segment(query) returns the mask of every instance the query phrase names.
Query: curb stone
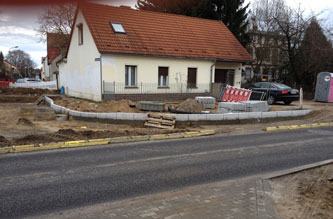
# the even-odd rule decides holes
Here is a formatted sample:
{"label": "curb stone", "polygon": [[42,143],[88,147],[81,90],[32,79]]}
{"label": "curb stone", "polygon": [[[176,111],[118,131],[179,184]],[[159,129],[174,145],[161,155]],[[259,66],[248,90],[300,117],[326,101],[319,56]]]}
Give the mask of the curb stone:
{"label": "curb stone", "polygon": [[120,143],[139,142],[144,141],[163,140],[170,139],[187,138],[203,136],[214,135],[216,131],[212,130],[203,130],[201,131],[189,132],[166,134],[137,136],[118,137],[101,139],[82,140],[62,142],[51,143],[41,144],[19,145],[15,145],[7,147],[0,147],[0,154],[14,153],[23,152],[37,151],[53,149],[68,148],[80,147],[93,146],[105,145],[115,143]]}
{"label": "curb stone", "polygon": [[[216,121],[230,121],[239,120],[258,119],[281,118],[305,116],[311,113],[313,110],[294,110],[290,111],[282,111],[260,112],[253,112],[235,113],[213,114],[168,114],[175,117],[177,121],[185,122]],[[82,112],[73,110],[60,106],[56,105],[52,99],[46,96],[45,95],[45,100],[56,113],[64,113],[72,116],[86,118],[109,119],[123,121],[145,121],[147,117],[147,114],[141,113],[94,113]]]}
{"label": "curb stone", "polygon": [[312,128],[329,127],[333,127],[333,122],[329,123],[317,123],[309,124],[297,125],[281,126],[271,127],[267,127],[262,130],[266,131],[277,131],[288,130],[305,129]]}
{"label": "curb stone", "polygon": [[276,218],[280,219],[281,217],[277,216],[276,213],[274,206],[274,201],[272,197],[272,189],[269,180],[276,178],[293,174],[306,170],[310,169],[315,168],[333,163],[333,159],[329,159],[331,160],[327,160],[297,167],[286,170],[279,171],[274,173],[265,175],[262,179],[256,181],[257,204],[257,213],[259,218]]}

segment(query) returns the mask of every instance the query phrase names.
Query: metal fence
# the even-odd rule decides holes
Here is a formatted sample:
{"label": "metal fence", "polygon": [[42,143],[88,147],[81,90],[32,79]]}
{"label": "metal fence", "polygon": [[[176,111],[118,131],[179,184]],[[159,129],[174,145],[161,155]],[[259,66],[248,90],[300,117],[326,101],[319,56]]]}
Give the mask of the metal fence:
{"label": "metal fence", "polygon": [[183,93],[187,94],[188,93],[210,93],[211,91],[211,84],[209,83],[201,84],[173,83],[169,84],[166,86],[160,86],[156,83],[138,83],[137,85],[133,86],[128,86],[123,83],[107,82],[103,81],[103,88],[104,94],[160,94]]}

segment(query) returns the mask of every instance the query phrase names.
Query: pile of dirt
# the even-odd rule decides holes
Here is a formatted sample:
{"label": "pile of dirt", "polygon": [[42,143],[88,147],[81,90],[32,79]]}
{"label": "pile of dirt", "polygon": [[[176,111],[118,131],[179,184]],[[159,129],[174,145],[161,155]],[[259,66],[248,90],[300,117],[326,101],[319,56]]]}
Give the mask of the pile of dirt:
{"label": "pile of dirt", "polygon": [[0,95],[33,95],[38,96],[44,94],[59,94],[59,91],[55,90],[44,89],[24,88],[14,88],[0,87]]}
{"label": "pile of dirt", "polygon": [[48,134],[30,135],[20,138],[15,139],[11,141],[11,144],[16,145],[22,145],[42,143],[46,143],[66,141],[95,139],[106,138],[119,137],[128,136],[138,136],[142,135],[163,134],[177,133],[179,132],[192,131],[187,129],[182,129],[166,130],[154,129],[120,130],[94,131],[90,130],[82,131],[75,131],[71,129],[61,129],[56,132]]}
{"label": "pile of dirt", "polygon": [[10,145],[10,141],[8,141],[5,137],[1,136],[0,137],[0,147],[5,147]]}
{"label": "pile of dirt", "polygon": [[176,110],[179,110],[189,112],[198,112],[205,111],[205,109],[202,104],[198,103],[196,100],[192,99],[190,99],[190,98],[180,103],[176,108]]}
{"label": "pile of dirt", "polygon": [[62,97],[60,98],[54,99],[55,104],[74,110],[85,112],[94,112],[101,113],[116,112],[120,112],[131,113],[138,112],[140,111],[132,106],[136,104],[129,100],[111,101],[103,101],[103,103],[98,103],[86,100],[77,99],[75,98],[70,98]]}
{"label": "pile of dirt", "polygon": [[38,100],[38,96],[19,95],[0,95],[0,103],[32,103]]}
{"label": "pile of dirt", "polygon": [[18,125],[22,125],[33,126],[34,125],[29,119],[22,117],[24,118],[19,118],[17,124]]}

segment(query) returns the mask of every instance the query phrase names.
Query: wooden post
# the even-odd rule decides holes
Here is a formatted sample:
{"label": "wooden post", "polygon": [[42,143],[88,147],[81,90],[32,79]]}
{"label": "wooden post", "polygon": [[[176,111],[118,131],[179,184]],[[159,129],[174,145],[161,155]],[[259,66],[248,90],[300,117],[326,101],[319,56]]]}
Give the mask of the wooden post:
{"label": "wooden post", "polygon": [[303,109],[303,90],[304,89],[300,88],[300,109]]}

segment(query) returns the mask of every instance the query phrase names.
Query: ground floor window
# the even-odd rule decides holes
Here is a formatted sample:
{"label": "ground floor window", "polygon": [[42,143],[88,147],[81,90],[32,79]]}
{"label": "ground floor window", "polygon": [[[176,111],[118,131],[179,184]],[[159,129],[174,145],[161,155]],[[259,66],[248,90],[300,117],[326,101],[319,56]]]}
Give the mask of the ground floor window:
{"label": "ground floor window", "polygon": [[196,86],[197,80],[197,68],[188,68],[188,72],[187,85],[188,88],[196,88],[197,84]]}
{"label": "ground floor window", "polygon": [[159,67],[158,72],[158,86],[160,87],[164,87],[168,86],[168,67]]}
{"label": "ground floor window", "polygon": [[228,84],[232,86],[234,86],[235,69],[215,69],[215,83],[219,83]]}
{"label": "ground floor window", "polygon": [[251,68],[246,68],[245,71],[245,78],[247,79],[251,79]]}
{"label": "ground floor window", "polygon": [[136,86],[137,68],[136,66],[132,66],[126,65],[125,68],[125,86]]}

